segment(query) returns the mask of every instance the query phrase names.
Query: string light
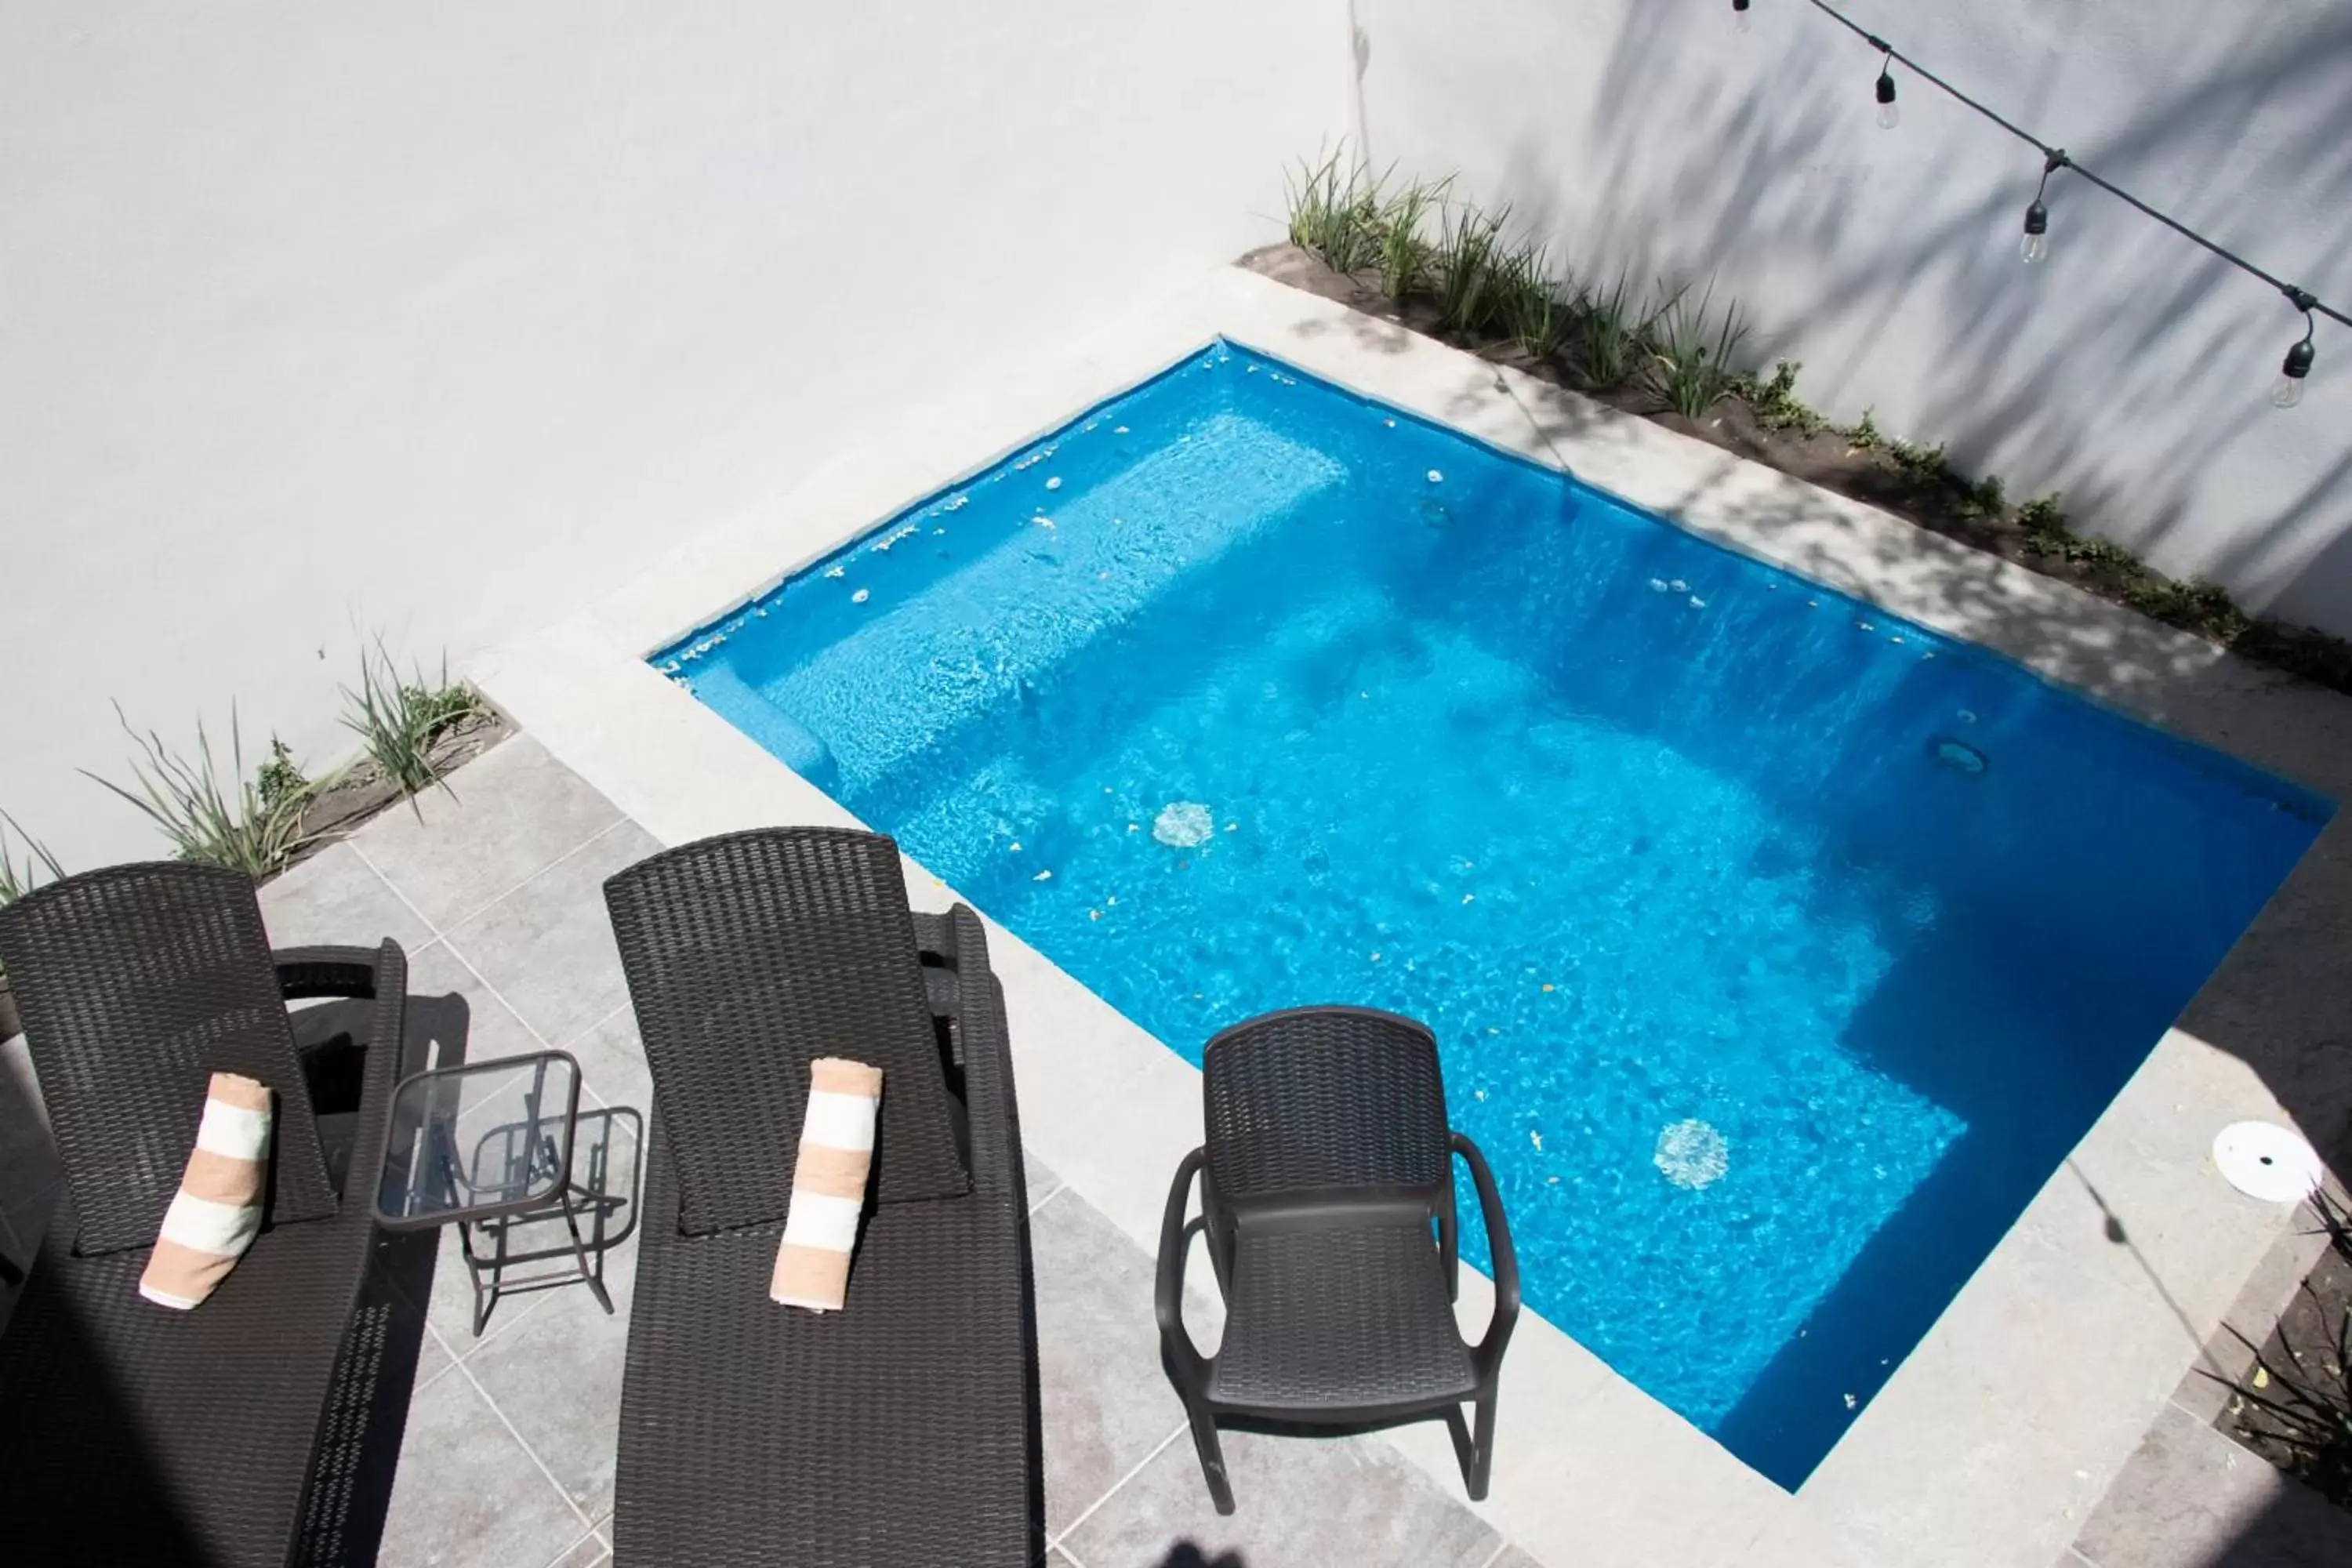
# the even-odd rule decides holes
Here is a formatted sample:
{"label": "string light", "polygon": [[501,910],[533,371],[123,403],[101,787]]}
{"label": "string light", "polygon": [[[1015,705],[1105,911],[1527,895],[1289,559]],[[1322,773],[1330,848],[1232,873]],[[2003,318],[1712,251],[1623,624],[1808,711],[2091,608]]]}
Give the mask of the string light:
{"label": "string light", "polygon": [[2034,198],[2028,207],[2023,223],[2023,237],[2020,247],[2021,258],[2027,264],[2036,264],[2045,259],[2048,250],[2048,211],[2042,201],[2051,174],[2067,165],[2069,161],[2063,149],[2046,153],[2042,179]]}
{"label": "string light", "polygon": [[2303,338],[2290,348],[2282,367],[2282,373],[2273,390],[2272,400],[2274,406],[2284,409],[2295,407],[2303,399],[2305,384],[2316,356],[2313,340],[2316,321],[2312,314],[2318,302],[2308,292],[2291,287],[2284,290],[2292,304],[2305,314],[2306,329]]}
{"label": "string light", "polygon": [[[2352,317],[2324,303],[2307,290],[2281,279],[2138,198],[1957,88],[1842,13],[1827,0],[1808,0],[1809,4],[1883,55],[1876,84],[1879,125],[1892,130],[1899,120],[1892,66],[1899,60],[1912,73],[2011,135],[2035,147],[2044,156],[2043,178],[2025,217],[2019,255],[2028,264],[2042,261],[2048,251],[2048,212],[2043,201],[2050,174],[2063,167],[2231,266],[2281,291],[2305,318],[2305,335],[2290,347],[2271,396],[2276,407],[2290,408],[2300,403],[2315,357],[2315,338],[2317,317],[2323,315],[2342,325],[2352,326]],[[1733,0],[1736,25],[1746,31],[1751,0]]]}

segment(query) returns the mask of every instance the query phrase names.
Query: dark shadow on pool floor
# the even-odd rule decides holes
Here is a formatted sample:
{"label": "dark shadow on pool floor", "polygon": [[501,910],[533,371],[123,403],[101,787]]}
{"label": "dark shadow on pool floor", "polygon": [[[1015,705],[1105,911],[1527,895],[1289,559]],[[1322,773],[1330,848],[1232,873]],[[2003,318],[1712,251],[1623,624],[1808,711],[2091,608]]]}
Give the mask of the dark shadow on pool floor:
{"label": "dark shadow on pool floor", "polygon": [[[2084,977],[2021,957],[2017,967],[1996,977],[1955,958],[1958,933],[1933,931],[1902,956],[1849,1024],[1844,1042],[1857,1059],[1961,1117],[1967,1127],[1929,1175],[1869,1240],[1797,1336],[1787,1342],[1712,1435],[1750,1466],[1790,1490],[1799,1487],[1923,1336],[2143,1058],[2136,1040],[2154,1040],[2169,1016],[2160,997],[2148,999],[2137,1021],[2102,1016],[2086,1001]],[[2042,1048],[2053,1037],[2082,1042],[2084,1057],[2054,1064]]]}

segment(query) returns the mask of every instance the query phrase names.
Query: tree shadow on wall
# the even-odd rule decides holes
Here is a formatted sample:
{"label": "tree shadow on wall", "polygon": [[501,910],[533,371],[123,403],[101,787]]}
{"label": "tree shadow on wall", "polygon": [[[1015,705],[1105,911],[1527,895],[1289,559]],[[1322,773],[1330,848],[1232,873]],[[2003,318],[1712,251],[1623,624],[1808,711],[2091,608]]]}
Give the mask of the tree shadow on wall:
{"label": "tree shadow on wall", "polygon": [[[2052,477],[2076,521],[2170,569],[2251,584],[2247,598],[2307,607],[2352,570],[2352,443],[2312,422],[2274,414],[2263,395],[2301,322],[2273,291],[2063,171],[2052,179],[2053,258],[2040,268],[2018,264],[2014,239],[2042,167],[2032,149],[1954,106],[1906,145],[1921,159],[1907,187],[1944,195],[1891,214],[1854,153],[1858,138],[1877,137],[1861,96],[1869,51],[1822,17],[1795,16],[1733,63],[1697,45],[1713,12],[1621,26],[1590,109],[1600,162],[1571,197],[1549,187],[1544,138],[1533,130],[1511,144],[1495,193],[1588,279],[1718,278],[1717,299],[1756,291],[1742,280],[1782,279],[1773,318],[1759,321],[1751,349],[1799,351],[1816,396],[1856,415],[1846,391],[1872,349],[1908,313],[1931,314],[1948,351],[1913,388],[1895,427],[1915,439],[1949,439],[1959,469]],[[2210,22],[2198,72],[2146,86],[2128,126],[2073,149],[2097,168],[2267,267],[2338,300],[2352,296],[2352,12],[2339,8],[2290,32],[2267,10]],[[2200,483],[2220,461],[2307,468],[2302,455],[2330,447],[2267,521],[2219,542],[2190,539]],[[2063,142],[2070,116],[2053,48],[2035,81],[1958,84],[1985,89],[2002,111]],[[2117,294],[2109,258],[2161,256],[2160,283]],[[2267,180],[2246,179],[2241,137],[2258,120]],[[2308,243],[2284,247],[2273,229],[2287,207]],[[1906,102],[1939,96],[1926,82],[1906,79]],[[2182,397],[2182,365],[2196,366],[2197,395]],[[2129,464],[2098,464],[2100,451],[2128,451]],[[1370,128],[1381,129],[1376,73]]]}

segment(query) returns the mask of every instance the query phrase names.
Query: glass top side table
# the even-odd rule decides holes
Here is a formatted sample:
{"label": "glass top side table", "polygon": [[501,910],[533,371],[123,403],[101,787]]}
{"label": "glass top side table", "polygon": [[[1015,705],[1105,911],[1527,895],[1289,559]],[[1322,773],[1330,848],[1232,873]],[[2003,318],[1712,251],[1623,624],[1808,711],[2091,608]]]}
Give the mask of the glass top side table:
{"label": "glass top side table", "polygon": [[[632,1233],[642,1118],[628,1107],[581,1110],[579,1064],[566,1052],[549,1051],[420,1071],[396,1086],[374,1201],[376,1219],[389,1231],[406,1232],[455,1223],[474,1293],[473,1332],[478,1337],[500,1296],[584,1281],[607,1313],[614,1310],[603,1279],[603,1256]],[[562,1259],[570,1268],[511,1279],[509,1271]]]}

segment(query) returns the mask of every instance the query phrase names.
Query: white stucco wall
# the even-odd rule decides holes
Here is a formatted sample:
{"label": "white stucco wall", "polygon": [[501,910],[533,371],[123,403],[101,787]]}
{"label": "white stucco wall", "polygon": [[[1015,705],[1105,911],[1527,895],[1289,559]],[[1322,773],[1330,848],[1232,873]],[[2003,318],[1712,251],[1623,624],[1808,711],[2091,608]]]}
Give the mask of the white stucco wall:
{"label": "white stucco wall", "polygon": [[[714,0],[687,7],[590,0],[363,7],[269,0],[221,8],[0,0],[0,802],[79,866],[152,849],[145,826],[73,770],[121,768],[110,699],[178,743],[237,703],[253,750],[275,729],[315,763],[343,751],[336,693],[363,635],[455,659],[601,592],[709,524],[774,502],[813,463],[939,378],[985,376],[1036,337],[1078,331],[1165,281],[1279,234],[1280,163],[1347,131],[1401,165],[1508,201],[1586,270],[1713,276],[1756,317],[1755,354],[1801,357],[1806,396],[2008,476],[2013,495],[2062,487],[2080,521],[2297,618],[2352,630],[2352,333],[2326,327],[2305,406],[2273,414],[2264,396],[2295,323],[2285,304],[2062,174],[2052,192],[2053,258],[2037,270],[2014,259],[2033,155],[1913,83],[1896,132],[1872,124],[1872,57],[1795,0],[1756,0],[1754,35],[1734,34],[1727,0],[1313,0],[1086,6],[1068,0],[820,9]],[[1854,0],[1857,16],[2146,195],[2342,303],[2352,230],[2352,11],[2325,0],[2217,11],[2197,0],[2112,6],[1999,0],[1933,10]]]}
{"label": "white stucco wall", "polygon": [[698,528],[769,502],[864,424],[938,378],[977,375],[1034,337],[1071,331],[1163,282],[1279,236],[1281,160],[1338,134],[1346,118],[1345,22],[1334,0],[1277,7],[1214,0],[1093,6],[1068,0],[853,6],[548,0],[383,5],[273,0],[226,7],[0,0],[0,802],[78,867],[155,849],[144,824],[73,770],[116,769],[126,750],[109,704],[185,743],[201,711],[219,734],[234,697],[253,750],[275,729],[316,761],[347,746],[334,718],[361,635],[382,628],[398,648],[457,658],[601,594]]}
{"label": "white stucco wall", "polygon": [[[2352,634],[2352,331],[2323,321],[2305,405],[2276,413],[2267,395],[2302,321],[2283,299],[2062,171],[2050,186],[2052,257],[2031,268],[2017,255],[2021,220],[2041,171],[2038,154],[1899,70],[1901,124],[1875,126],[1876,56],[1801,0],[1754,0],[1752,35],[1737,34],[1728,0],[1352,0],[1361,68],[1360,132],[1375,163],[1425,176],[1456,171],[1474,197],[1505,202],[1589,275],[1714,279],[1755,317],[1754,357],[1801,359],[1801,394],[1849,421],[1871,406],[1882,429],[1929,443],[1947,439],[1964,471],[2001,473],[2013,498],[2062,489],[2079,525],[2133,545],[2167,571],[2213,576],[2251,605]],[[2216,7],[2207,0],[1979,0],[1945,6],[1851,0],[1847,12],[1960,87],[2199,229],[2346,310],[2352,302],[2352,7],[2329,0]]]}

